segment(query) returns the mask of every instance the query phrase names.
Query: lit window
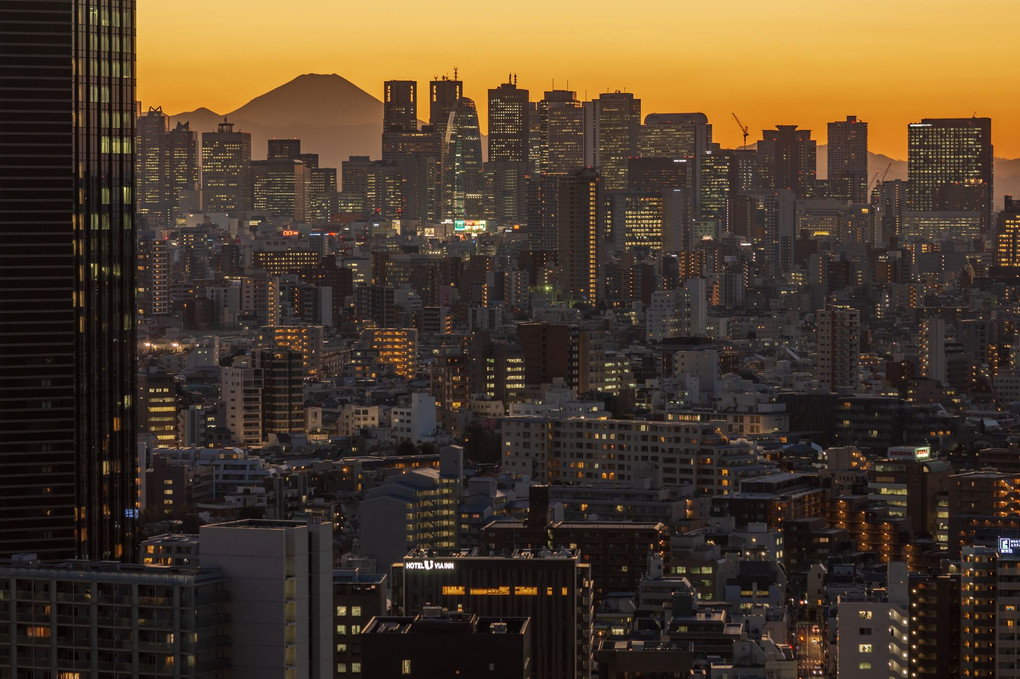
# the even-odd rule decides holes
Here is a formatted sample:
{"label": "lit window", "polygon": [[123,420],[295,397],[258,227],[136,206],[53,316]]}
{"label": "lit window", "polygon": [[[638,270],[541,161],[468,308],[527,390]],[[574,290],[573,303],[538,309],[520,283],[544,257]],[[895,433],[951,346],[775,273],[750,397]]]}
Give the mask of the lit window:
{"label": "lit window", "polygon": [[411,674],[411,659],[402,659],[402,675],[407,676]]}
{"label": "lit window", "polygon": [[871,653],[874,646],[870,643],[861,643],[858,647],[859,653]]}

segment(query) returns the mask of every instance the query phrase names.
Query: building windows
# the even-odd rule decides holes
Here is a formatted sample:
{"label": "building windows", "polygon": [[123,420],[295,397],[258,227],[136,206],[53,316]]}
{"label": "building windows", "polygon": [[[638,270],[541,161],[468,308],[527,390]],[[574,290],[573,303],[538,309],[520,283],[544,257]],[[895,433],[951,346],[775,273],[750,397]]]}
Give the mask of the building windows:
{"label": "building windows", "polygon": [[858,653],[871,653],[873,650],[873,645],[870,643],[862,643],[858,645]]}
{"label": "building windows", "polygon": [[403,659],[401,667],[401,674],[404,676],[409,676],[411,673],[411,659]]}

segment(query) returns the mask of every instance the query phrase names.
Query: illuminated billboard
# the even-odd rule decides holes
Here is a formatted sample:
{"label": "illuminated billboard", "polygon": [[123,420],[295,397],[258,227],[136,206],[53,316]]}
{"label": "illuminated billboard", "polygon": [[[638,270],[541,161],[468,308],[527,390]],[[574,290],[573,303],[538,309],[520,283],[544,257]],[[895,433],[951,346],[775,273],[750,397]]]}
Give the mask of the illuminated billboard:
{"label": "illuminated billboard", "polygon": [[485,232],[487,229],[487,220],[454,220],[454,231],[472,233]]}
{"label": "illuminated billboard", "polygon": [[926,460],[931,458],[931,451],[930,446],[895,446],[888,449],[887,457],[891,459],[903,459]]}

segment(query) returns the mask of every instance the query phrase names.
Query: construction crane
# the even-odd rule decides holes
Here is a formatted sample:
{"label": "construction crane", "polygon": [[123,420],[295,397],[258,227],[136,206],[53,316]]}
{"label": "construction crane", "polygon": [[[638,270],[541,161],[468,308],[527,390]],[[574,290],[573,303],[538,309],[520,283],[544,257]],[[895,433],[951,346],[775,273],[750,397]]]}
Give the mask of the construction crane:
{"label": "construction crane", "polygon": [[747,139],[749,134],[749,130],[748,126],[744,125],[736,115],[735,113],[731,113],[732,117],[738,125],[741,130],[743,137],[743,143],[741,149],[746,148],[747,144]]}
{"label": "construction crane", "polygon": [[879,171],[875,171],[874,175],[868,184],[866,190],[866,196],[870,196],[873,188],[877,185],[879,177]]}
{"label": "construction crane", "polygon": [[886,178],[890,171],[893,163],[889,163],[886,169],[879,180],[879,171],[876,171],[868,185],[866,193],[870,196],[872,189],[880,185],[885,182]]}

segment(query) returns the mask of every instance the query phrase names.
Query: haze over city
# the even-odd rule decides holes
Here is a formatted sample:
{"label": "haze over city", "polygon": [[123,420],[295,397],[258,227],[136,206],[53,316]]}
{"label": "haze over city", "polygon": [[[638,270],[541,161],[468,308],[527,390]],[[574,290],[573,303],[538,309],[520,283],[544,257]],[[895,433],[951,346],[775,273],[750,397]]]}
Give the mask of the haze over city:
{"label": "haze over city", "polygon": [[138,97],[146,105],[160,105],[170,114],[205,106],[219,112],[233,110],[251,98],[304,73],[338,73],[379,99],[381,81],[396,78],[426,81],[459,68],[467,96],[481,102],[487,88],[504,81],[508,72],[519,74],[519,86],[535,92],[568,86],[586,99],[607,91],[626,90],[642,98],[645,111],[703,111],[715,124],[716,141],[733,148],[740,143],[740,129],[726,120],[735,111],[754,133],[781,123],[814,130],[824,142],[824,124],[851,112],[870,122],[872,151],[906,159],[906,125],[925,116],[988,116],[996,121],[993,141],[998,157],[1020,157],[1020,136],[1005,133],[1020,117],[1015,64],[1003,49],[1015,41],[1016,3],[1006,0],[969,3],[965,11],[953,0],[891,2],[872,0],[842,3],[802,0],[711,2],[675,2],[659,0],[633,7],[606,0],[551,2],[536,0],[494,5],[457,0],[435,2],[339,3],[329,0],[283,3],[272,0],[185,0],[138,3]]}

